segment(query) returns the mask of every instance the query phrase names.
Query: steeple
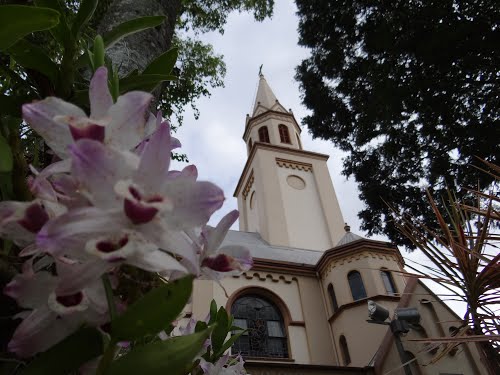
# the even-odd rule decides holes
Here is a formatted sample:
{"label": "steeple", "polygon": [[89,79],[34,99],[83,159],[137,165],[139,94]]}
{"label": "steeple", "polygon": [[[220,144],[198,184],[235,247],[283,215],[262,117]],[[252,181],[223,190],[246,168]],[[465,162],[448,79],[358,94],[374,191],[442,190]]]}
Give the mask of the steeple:
{"label": "steeple", "polygon": [[263,239],[272,245],[302,248],[321,251],[334,247],[342,237],[344,223],[326,163],[329,156],[303,150],[300,136],[301,130],[291,110],[287,110],[280,104],[260,70],[258,88],[252,115],[247,115],[243,139],[247,145],[248,159],[233,196],[238,197],[238,205],[240,212],[240,230],[259,233]]}
{"label": "steeple", "polygon": [[271,110],[273,106],[277,103],[277,99],[271,88],[267,82],[262,72],[259,72],[259,81],[258,88],[253,109],[252,113],[254,115],[259,105],[263,107],[267,110]]}

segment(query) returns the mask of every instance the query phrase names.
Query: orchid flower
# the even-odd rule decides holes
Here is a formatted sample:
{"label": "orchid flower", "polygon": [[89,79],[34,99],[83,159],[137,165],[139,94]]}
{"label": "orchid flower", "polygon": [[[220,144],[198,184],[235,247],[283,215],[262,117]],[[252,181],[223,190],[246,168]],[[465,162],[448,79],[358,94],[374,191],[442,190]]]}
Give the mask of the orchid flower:
{"label": "orchid flower", "polygon": [[207,226],[203,230],[202,235],[203,251],[202,249],[200,262],[202,274],[211,279],[219,280],[228,275],[236,275],[249,270],[253,265],[252,258],[248,249],[242,246],[226,246],[220,247],[222,242],[230,228],[237,219],[239,215],[238,210],[233,210],[222,218],[218,225],[214,228]]}
{"label": "orchid flower", "polygon": [[[121,263],[126,263],[154,272],[167,270],[185,272],[185,268],[173,257],[160,249],[179,256],[187,261],[190,269],[197,270],[196,248],[183,230],[206,224],[213,212],[221,206],[224,199],[222,191],[212,183],[196,181],[192,168],[173,177],[168,174],[170,159],[170,131],[168,123],[162,123],[145,147],[140,157],[128,151],[118,151],[93,140],[81,139],[71,146],[72,174],[78,185],[78,189],[94,206],[74,209],[47,224],[37,236],[37,244],[55,257],[65,255],[86,262],[80,277],[68,282],[69,288],[66,292],[81,288],[84,282],[100,275]],[[88,254],[95,256],[94,260],[89,259]]]}
{"label": "orchid flower", "polygon": [[244,362],[241,356],[236,357],[236,364],[231,364],[232,361],[228,353],[219,359],[215,364],[210,363],[203,359],[201,359],[200,363],[200,367],[203,371],[204,375],[240,375],[247,374],[243,366]]}
{"label": "orchid flower", "polygon": [[83,110],[72,104],[55,97],[49,97],[41,101],[23,105],[22,109],[23,117],[36,132],[42,136],[47,144],[59,158],[64,159],[68,157],[68,146],[78,139],[86,138],[95,140],[118,149],[130,150],[141,142],[145,135],[145,112],[152,99],[152,95],[145,92],[133,91],[120,96],[114,104],[108,88],[107,77],[107,70],[104,66],[96,70],[90,84],[89,92],[90,106],[90,114],[88,118]]}
{"label": "orchid flower", "polygon": [[[64,294],[59,291],[61,276],[53,276],[50,272],[42,271],[35,273],[29,265],[5,287],[3,292],[17,301],[18,305],[32,310],[17,328],[8,346],[9,350],[22,357],[29,357],[46,350],[77,330],[83,324],[98,326],[105,323],[108,319],[106,298],[104,288],[100,280],[95,280],[83,289],[71,294]],[[74,272],[71,264],[58,263],[58,272],[62,275],[67,275]]]}

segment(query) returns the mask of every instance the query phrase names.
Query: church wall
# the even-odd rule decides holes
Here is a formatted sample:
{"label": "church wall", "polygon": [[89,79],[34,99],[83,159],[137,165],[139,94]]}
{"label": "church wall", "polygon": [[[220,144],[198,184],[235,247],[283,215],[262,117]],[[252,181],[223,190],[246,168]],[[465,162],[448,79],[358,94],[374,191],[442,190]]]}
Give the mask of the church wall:
{"label": "church wall", "polygon": [[[195,287],[193,301],[202,296],[204,301],[193,303],[193,316],[198,319],[204,319],[209,309],[210,300],[214,298],[219,306],[226,306],[229,310],[228,301],[237,294],[248,287],[255,287],[270,291],[284,303],[289,313],[289,318],[283,317],[288,320],[287,334],[291,359],[298,364],[310,364],[333,365],[337,363],[320,289],[316,277],[295,276],[265,272],[255,272],[251,271],[239,277],[226,278],[221,282],[226,290],[227,296],[221,287],[210,281],[195,281]],[[212,289],[207,283],[212,284]]]}
{"label": "church wall", "polygon": [[[366,366],[374,357],[387,331],[388,327],[383,325],[372,324],[367,322],[368,316],[367,303],[362,303],[358,305],[342,311],[337,314],[339,314],[331,324],[335,342],[340,360],[340,365],[344,365],[340,346],[339,342],[341,335],[345,336],[351,360],[349,366],[360,367]],[[395,307],[398,302],[393,302],[383,301],[384,305]]]}
{"label": "church wall", "polygon": [[[409,333],[402,337],[402,342],[405,350],[410,351],[416,358],[419,370],[422,375],[431,375],[443,373],[468,375],[469,374],[487,374],[486,369],[481,365],[479,354],[476,348],[475,344],[462,344],[456,350],[448,354],[431,366],[427,366],[436,354],[428,351],[428,344],[420,342],[409,341],[413,339],[424,339],[428,337],[450,337],[450,327],[459,327],[461,323],[460,319],[445,306],[444,302],[436,300],[436,296],[430,293],[429,290],[419,283],[411,296],[408,306],[417,308],[421,316],[421,320],[420,325],[424,328],[419,330],[415,329],[411,329]],[[383,367],[384,372],[401,365],[401,361],[398,353],[393,344]],[[389,311],[393,316],[393,308]]]}
{"label": "church wall", "polygon": [[[283,167],[277,169],[283,200],[288,203],[284,205],[289,239],[291,245],[298,248],[305,248],[323,251],[331,246],[331,241],[325,221],[313,172]],[[297,176],[305,182],[304,188],[299,190],[290,186],[288,179],[291,176]]]}
{"label": "church wall", "polygon": [[[345,258],[334,260],[322,277],[323,291],[327,297],[327,289],[330,282],[333,285],[339,307],[344,304],[354,302],[349,285],[347,276],[350,271],[358,271],[361,275],[366,292],[368,297],[376,295],[386,295],[387,293],[380,275],[380,270],[384,268],[395,271],[400,269],[395,257],[379,254],[367,250],[361,252],[355,253]],[[391,272],[398,294],[403,291],[405,287],[405,281],[401,273]]]}

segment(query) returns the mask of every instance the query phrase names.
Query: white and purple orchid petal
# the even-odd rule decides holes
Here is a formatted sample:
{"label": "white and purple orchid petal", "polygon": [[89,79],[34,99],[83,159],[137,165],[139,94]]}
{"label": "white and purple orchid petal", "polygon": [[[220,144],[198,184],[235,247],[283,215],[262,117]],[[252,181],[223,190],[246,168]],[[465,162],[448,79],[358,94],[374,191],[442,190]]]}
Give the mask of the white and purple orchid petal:
{"label": "white and purple orchid petal", "polygon": [[49,219],[49,216],[45,209],[37,201],[27,202],[4,201],[0,203],[0,236],[12,240],[17,246],[26,246],[33,242],[36,234]]}
{"label": "white and purple orchid petal", "polygon": [[16,353],[19,357],[24,358],[30,357],[39,352],[45,351],[54,344],[51,339],[53,332],[51,332],[52,325],[56,318],[58,316],[45,305],[35,310],[27,317],[26,317],[16,329],[12,338],[8,345],[8,350],[11,352]]}
{"label": "white and purple orchid petal", "polygon": [[148,93],[136,91],[132,91],[120,96],[115,104],[109,109],[108,114],[111,119],[110,123],[106,126],[106,133],[105,142],[121,150],[130,150],[137,146],[144,137],[145,133],[145,113],[152,99],[152,95]]}
{"label": "white and purple orchid petal", "polygon": [[[108,313],[108,304],[106,296],[106,292],[103,283],[101,279],[98,279],[91,283],[84,289],[84,291],[91,305],[92,310],[93,310],[100,315]],[[105,322],[109,318],[105,316],[106,317],[99,317],[96,323],[103,318]]]}
{"label": "white and purple orchid petal", "polygon": [[174,271],[178,271],[182,272],[187,273],[186,269],[180,262],[170,255],[166,253],[158,250],[151,252],[146,252],[141,254],[137,254],[134,256],[128,259],[126,263],[147,271],[153,272]]}
{"label": "white and purple orchid petal", "polygon": [[215,252],[219,247],[224,239],[231,226],[235,223],[239,216],[239,212],[237,210],[233,210],[224,216],[214,229],[210,231],[208,235],[207,242],[206,254],[210,254]]}
{"label": "white and purple orchid petal", "polygon": [[221,248],[215,256],[206,257],[202,261],[201,266],[205,267],[217,272],[224,273],[230,272],[236,274],[247,271],[253,266],[253,261],[249,250],[242,246],[226,246]]}
{"label": "white and purple orchid petal", "polygon": [[172,205],[168,198],[157,194],[149,195],[145,194],[138,186],[129,181],[121,180],[115,186],[115,192],[125,200],[123,205],[125,214],[131,221],[135,225],[148,223],[154,219],[159,212],[172,209]]}
{"label": "white and purple orchid petal", "polygon": [[60,158],[65,159],[68,155],[67,150],[67,146],[73,142],[73,140],[68,125],[63,122],[54,120],[56,116],[65,116],[69,118],[75,118],[86,117],[86,115],[81,109],[74,105],[54,97],[49,97],[44,100],[23,105],[22,109],[23,117],[38,134],[42,136],[47,144]]}
{"label": "white and purple orchid petal", "polygon": [[57,295],[67,296],[68,295],[73,295],[78,292],[81,291],[97,280],[100,280],[101,276],[114,266],[107,262],[97,258],[87,262],[73,266],[71,275],[61,277],[59,282],[55,291]]}
{"label": "white and purple orchid petal", "polygon": [[181,263],[190,273],[197,274],[199,273],[199,261],[198,254],[199,248],[181,231],[174,231],[170,230],[164,221],[154,221],[141,227],[139,229],[144,237],[149,239],[161,249],[173,254],[179,255],[182,258]]}
{"label": "white and purple orchid petal", "polygon": [[36,177],[28,176],[28,186],[32,194],[39,199],[56,202],[57,200],[57,195],[51,183],[45,178]]}
{"label": "white and purple orchid petal", "polygon": [[89,139],[100,142],[104,142],[105,136],[105,127],[100,125],[90,123],[89,125],[76,127],[70,124],[69,128],[74,141],[77,141],[81,139]]}
{"label": "white and purple orchid petal", "polygon": [[55,256],[74,253],[75,256],[81,253],[85,244],[89,239],[120,231],[127,223],[120,210],[103,210],[93,207],[83,207],[74,209],[65,214],[53,219],[44,226],[37,236],[36,240],[39,247],[43,250]]}
{"label": "white and purple orchid petal", "polygon": [[37,244],[31,244],[23,248],[19,254],[20,257],[25,257],[39,254],[42,251],[35,245]]}
{"label": "white and purple orchid petal", "polygon": [[3,293],[16,300],[19,306],[26,308],[37,308],[37,307],[47,303],[47,298],[54,289],[57,283],[57,278],[51,275],[50,273],[42,271],[35,274],[32,270],[16,275],[10,283],[5,286]]}
{"label": "white and purple orchid petal", "polygon": [[161,188],[165,181],[170,164],[171,152],[170,143],[171,139],[170,134],[170,128],[168,123],[164,122],[159,127],[155,133],[151,137],[142,154],[139,166],[134,176],[134,181],[140,183],[146,193],[157,193]]}
{"label": "white and purple orchid petal", "polygon": [[188,165],[181,171],[181,175],[182,177],[191,178],[191,179],[196,180],[198,177],[198,171],[196,166],[194,165]]}
{"label": "white and purple orchid petal", "polygon": [[145,124],[145,139],[148,139],[150,135],[154,133],[157,129],[161,123],[162,119],[162,114],[159,110],[156,116],[152,113],[150,113],[148,119]]}
{"label": "white and purple orchid petal", "polygon": [[173,209],[171,213],[168,212],[163,215],[164,219],[174,228],[182,229],[205,225],[213,213],[221,207],[225,198],[222,190],[215,185],[209,182],[196,182],[189,178],[184,178],[180,177],[170,181],[164,190],[165,194],[170,200],[173,205]]}
{"label": "white and purple orchid petal", "polygon": [[103,237],[89,240],[85,247],[86,252],[112,265],[118,262],[124,262],[138,254],[140,254],[155,251],[158,247],[150,242],[144,239],[140,233],[128,230],[127,231],[121,232],[113,236]]}
{"label": "white and purple orchid petal", "polygon": [[98,142],[86,139],[83,139],[70,146],[72,159],[72,174],[75,178],[88,194],[87,198],[96,206],[104,208],[109,208],[121,206],[121,199],[114,193],[114,187],[117,181],[121,179],[126,178],[132,173],[133,167],[127,163],[127,160],[122,153],[105,146]]}
{"label": "white and purple orchid petal", "polygon": [[108,73],[106,67],[99,67],[95,72],[90,82],[89,90],[89,94],[91,113],[90,117],[93,119],[99,119],[105,116],[110,108],[113,104],[113,100],[108,87]]}
{"label": "white and purple orchid petal", "polygon": [[245,272],[249,270],[253,267],[253,260],[249,249],[243,246],[235,245],[230,246],[224,246],[218,249],[218,254],[225,254],[233,259],[233,268],[237,271]]}

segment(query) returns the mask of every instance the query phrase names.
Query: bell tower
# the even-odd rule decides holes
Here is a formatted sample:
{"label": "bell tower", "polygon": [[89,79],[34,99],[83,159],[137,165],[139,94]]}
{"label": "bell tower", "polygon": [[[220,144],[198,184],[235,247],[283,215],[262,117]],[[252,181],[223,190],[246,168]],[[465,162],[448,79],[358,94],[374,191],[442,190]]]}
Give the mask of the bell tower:
{"label": "bell tower", "polygon": [[344,222],[327,166],[328,155],[303,150],[300,134],[301,130],[291,110],[287,110],[279,101],[268,84],[263,74],[259,72],[259,82],[252,115],[247,115],[243,137],[248,151],[248,158],[234,193],[237,198],[240,215],[239,223],[241,231],[258,232],[264,240],[272,245],[292,247],[323,251],[334,247],[343,235]]}

